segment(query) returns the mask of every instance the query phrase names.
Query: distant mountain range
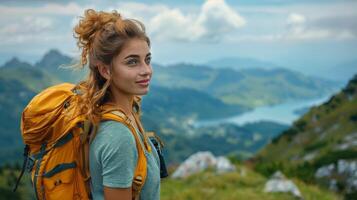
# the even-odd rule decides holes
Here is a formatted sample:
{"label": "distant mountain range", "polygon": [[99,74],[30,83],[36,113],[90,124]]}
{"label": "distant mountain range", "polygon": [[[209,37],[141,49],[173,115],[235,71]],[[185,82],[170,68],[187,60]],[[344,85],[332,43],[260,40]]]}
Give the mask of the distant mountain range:
{"label": "distant mountain range", "polygon": [[177,64],[164,67],[160,66],[154,66],[154,74],[153,84],[171,88],[190,88],[205,92],[219,99],[228,104],[239,105],[252,108],[259,106],[276,104],[288,101],[290,100],[316,98],[321,96],[325,96],[336,91],[341,87],[341,83],[327,80],[319,78],[306,76],[300,73],[281,68],[266,69],[258,68],[250,68],[237,70],[229,68],[212,68],[205,66],[186,64]]}
{"label": "distant mountain range", "polygon": [[237,70],[253,68],[272,69],[276,68],[280,68],[282,67],[273,63],[252,58],[236,57],[225,57],[223,58],[211,60],[208,62],[204,64],[210,67],[215,68],[231,68]]}
{"label": "distant mountain range", "polygon": [[344,84],[355,74],[357,73],[357,60],[350,60],[336,65],[330,66],[313,66],[309,67],[305,66],[288,66],[278,65],[274,63],[253,58],[237,57],[225,57],[223,58],[215,59],[205,63],[202,65],[214,68],[228,68],[236,70],[257,68],[266,69],[275,69],[277,68],[292,69],[292,67],[297,71],[307,74],[315,76],[321,78],[325,78],[331,80],[337,81]]}

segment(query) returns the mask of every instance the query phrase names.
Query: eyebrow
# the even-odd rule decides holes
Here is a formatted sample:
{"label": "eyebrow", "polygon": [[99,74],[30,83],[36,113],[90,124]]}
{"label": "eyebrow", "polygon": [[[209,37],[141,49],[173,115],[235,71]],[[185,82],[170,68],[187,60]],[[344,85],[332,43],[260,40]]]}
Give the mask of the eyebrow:
{"label": "eyebrow", "polygon": [[[127,56],[123,59],[132,58],[140,58],[140,56],[135,54],[132,54]],[[151,53],[148,53],[145,57],[151,56]]]}

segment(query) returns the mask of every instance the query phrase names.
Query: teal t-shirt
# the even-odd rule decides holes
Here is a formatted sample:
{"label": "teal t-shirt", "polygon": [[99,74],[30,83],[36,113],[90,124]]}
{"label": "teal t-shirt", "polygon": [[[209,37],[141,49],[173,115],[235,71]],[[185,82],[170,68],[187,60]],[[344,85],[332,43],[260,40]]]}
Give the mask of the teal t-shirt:
{"label": "teal t-shirt", "polygon": [[[137,162],[138,156],[135,139],[131,132],[124,124],[113,121],[104,121],[106,122],[101,122],[96,136],[90,146],[89,159],[89,163],[91,178],[91,191],[94,200],[100,200],[104,199],[104,186],[115,188],[127,188],[131,187]],[[148,141],[152,148],[152,152],[150,153],[145,150],[145,155],[147,159],[147,177],[141,192],[140,199],[143,200],[160,200],[160,167],[158,155],[151,141]],[[141,146],[143,144],[141,136]]]}

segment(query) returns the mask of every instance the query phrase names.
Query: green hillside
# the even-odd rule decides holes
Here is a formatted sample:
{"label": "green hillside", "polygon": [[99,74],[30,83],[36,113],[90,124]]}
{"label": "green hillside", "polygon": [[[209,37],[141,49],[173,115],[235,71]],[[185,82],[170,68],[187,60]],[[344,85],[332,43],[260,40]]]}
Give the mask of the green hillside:
{"label": "green hillside", "polygon": [[59,83],[60,81],[55,75],[51,75],[50,73],[45,70],[39,68],[35,68],[31,65],[25,62],[20,62],[17,58],[13,58],[13,59],[7,62],[1,67],[0,68],[0,77],[4,80],[14,80],[18,81],[23,85],[24,85],[29,89],[36,92],[56,83]]}
{"label": "green hillside", "polygon": [[266,69],[256,68],[236,70],[228,68],[211,68],[202,66],[186,64],[182,63],[165,67],[159,66],[154,66],[155,75],[153,80],[153,84],[170,88],[184,87],[194,89],[205,92],[229,104],[240,105],[244,107],[254,107],[281,103],[290,100],[314,98],[326,95],[337,89],[339,85],[337,83],[313,77],[309,77],[302,74],[284,69]]}
{"label": "green hillside", "polygon": [[[314,175],[318,168],[332,164],[336,164],[339,160],[353,161],[357,160],[357,147],[356,143],[357,131],[357,74],[342,91],[330,98],[330,100],[319,106],[315,107],[294,123],[292,127],[276,138],[253,159],[257,164],[256,168],[261,172],[267,175],[278,169],[282,170],[287,174],[298,177],[308,182],[316,182]],[[345,186],[343,179],[338,179],[339,190],[344,191]]]}
{"label": "green hillside", "polygon": [[151,86],[150,91],[147,95],[143,97],[143,104],[142,104],[144,115],[153,116],[160,118],[165,117],[176,117],[184,120],[193,119],[191,120],[200,119],[217,119],[240,114],[249,110],[246,108],[241,106],[235,105],[228,105],[224,103],[220,100],[205,93],[197,90],[186,88],[167,88],[159,86]]}
{"label": "green hillside", "polygon": [[13,166],[9,165],[4,165],[6,166],[0,166],[0,200],[31,200],[35,199],[34,193],[32,190],[31,182],[30,181],[30,176],[26,173],[25,173],[23,178],[18,187],[16,192],[13,192],[13,189],[16,183],[18,175],[19,175],[20,171],[20,166],[18,165]]}

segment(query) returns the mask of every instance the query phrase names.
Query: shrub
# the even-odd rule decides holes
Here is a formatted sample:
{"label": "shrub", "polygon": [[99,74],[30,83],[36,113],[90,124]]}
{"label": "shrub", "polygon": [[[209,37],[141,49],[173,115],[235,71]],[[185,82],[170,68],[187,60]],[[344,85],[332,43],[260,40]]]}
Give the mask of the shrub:
{"label": "shrub", "polygon": [[348,159],[357,158],[357,151],[355,150],[343,150],[341,151],[335,151],[329,152],[317,159],[314,163],[314,165],[316,169],[322,166],[327,165],[332,163],[336,163],[338,160],[343,159]]}

